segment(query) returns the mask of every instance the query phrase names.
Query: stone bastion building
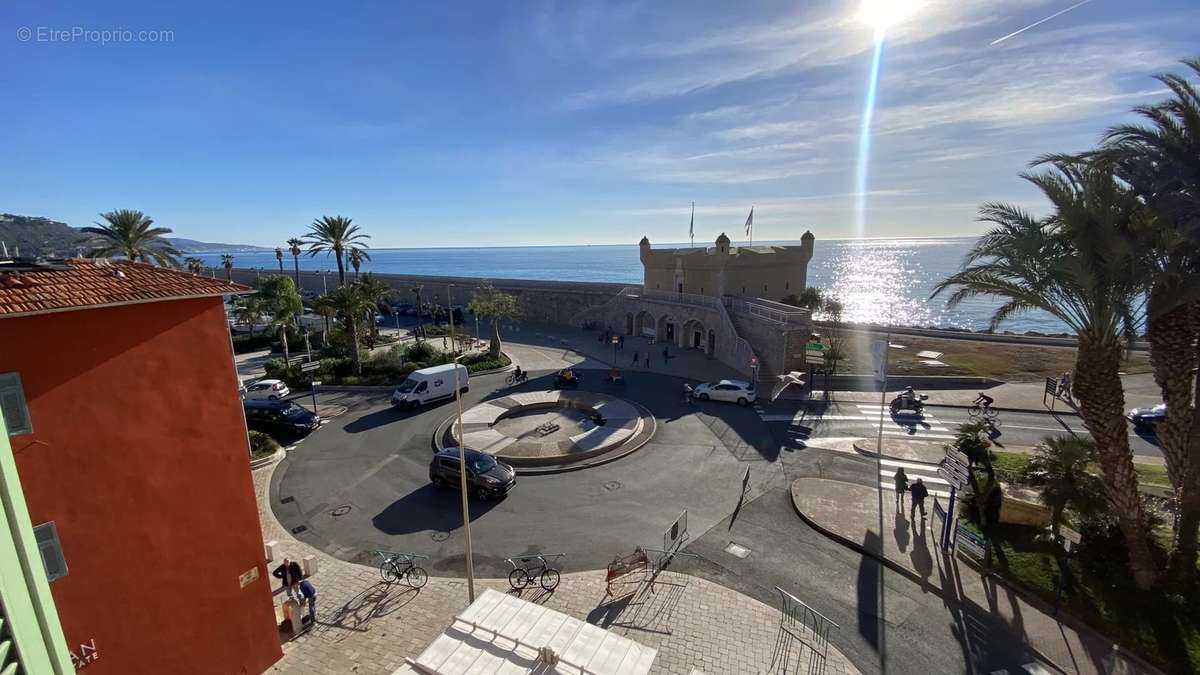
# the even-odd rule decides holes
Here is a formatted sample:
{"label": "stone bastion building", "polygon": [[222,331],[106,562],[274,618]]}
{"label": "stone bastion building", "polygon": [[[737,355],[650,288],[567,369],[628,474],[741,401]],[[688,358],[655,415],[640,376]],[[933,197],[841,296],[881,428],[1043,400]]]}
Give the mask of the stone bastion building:
{"label": "stone bastion building", "polygon": [[[804,347],[813,330],[810,311],[778,302],[785,297],[805,290],[808,264],[813,254],[814,235],[806,231],[799,246],[734,246],[723,233],[711,247],[654,249],[645,237],[640,244],[640,257],[645,270],[642,286],[625,286],[621,284],[520,279],[491,279],[494,288],[517,296],[528,321],[594,327],[632,336],[643,336],[684,349],[697,349],[751,377],[756,358],[760,379],[793,370],[804,370]],[[423,301],[467,306],[483,280],[476,278],[378,273],[375,277],[395,288],[395,302],[414,302],[419,288]],[[301,288],[317,295],[337,287],[336,272],[303,270],[298,273]],[[276,273],[270,270],[232,269],[232,280],[251,285],[261,276]],[[216,277],[225,270],[208,270]]]}

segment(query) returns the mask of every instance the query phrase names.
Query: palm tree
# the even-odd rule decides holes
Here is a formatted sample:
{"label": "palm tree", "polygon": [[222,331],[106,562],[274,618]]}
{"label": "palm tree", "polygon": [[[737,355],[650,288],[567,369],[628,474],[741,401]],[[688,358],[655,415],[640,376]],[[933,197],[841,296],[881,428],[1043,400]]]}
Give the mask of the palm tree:
{"label": "palm tree", "polygon": [[284,250],[280,247],[275,248],[275,256],[277,259],[279,266],[280,273],[283,274],[284,270],[283,266]]}
{"label": "palm tree", "polygon": [[351,265],[355,272],[355,278],[358,279],[361,266],[364,260],[370,260],[370,256],[364,249],[357,247],[351,247],[348,252],[348,258]]}
{"label": "palm tree", "polygon": [[193,274],[198,274],[202,272],[204,264],[202,259],[195,257],[189,256],[184,259],[185,270]]}
{"label": "palm tree", "polygon": [[235,320],[239,323],[248,325],[250,330],[250,334],[253,334],[256,324],[262,321],[264,313],[264,305],[261,299],[256,296],[247,296],[240,299],[237,303],[234,313]]}
{"label": "palm tree", "polygon": [[363,315],[369,304],[366,296],[358,284],[352,284],[339,287],[329,294],[330,300],[344,320],[351,334],[352,348],[352,360],[355,375],[361,375],[362,369],[360,346],[360,325]]}
{"label": "palm tree", "polygon": [[974,245],[960,270],[935,286],[934,296],[956,286],[948,301],[949,307],[980,294],[1004,298],[989,325],[994,331],[1008,316],[1028,310],[1044,310],[1059,319],[1075,332],[1077,343],[1074,390],[1083,419],[1096,442],[1107,494],[1113,505],[1129,551],[1131,570],[1138,587],[1145,589],[1157,584],[1159,573],[1151,552],[1124,416],[1124,397],[1119,372],[1125,341],[1136,336],[1139,291],[1142,287],[1135,253],[1130,250],[1122,236],[1130,224],[1142,216],[1145,206],[1116,179],[1111,163],[1072,161],[1054,161],[1051,171],[1021,176],[1040,189],[1053,206],[1052,214],[1039,220],[1017,207],[997,202],[982,206],[980,220],[996,225]]}
{"label": "palm tree", "polygon": [[153,227],[153,220],[138,210],[121,209],[100,214],[106,223],[81,228],[82,232],[99,236],[98,246],[91,251],[92,257],[112,257],[118,254],[132,261],[152,262],[165,266],[177,266],[176,256],[181,253],[163,236],[172,233],[171,228]]}
{"label": "palm tree", "polygon": [[231,282],[231,271],[233,267],[234,257],[230,254],[222,254],[221,258],[223,267],[225,268],[227,275],[227,279]]}
{"label": "palm tree", "polygon": [[364,240],[371,237],[360,232],[357,225],[353,225],[351,219],[340,216],[324,216],[311,223],[309,232],[304,236],[309,246],[309,255],[315,255],[320,252],[333,252],[337,265],[340,285],[345,285],[344,253],[350,248],[366,248]]}
{"label": "palm tree", "polygon": [[287,330],[303,312],[302,300],[293,283],[292,279],[283,275],[271,275],[258,281],[258,296],[266,311],[271,314],[271,325],[277,329],[284,357],[285,364],[290,363],[290,352],[287,334]]}
{"label": "palm tree", "polygon": [[[1123,177],[1154,211],[1156,217],[1133,230],[1134,245],[1144,252],[1143,267],[1148,273],[1147,331],[1153,375],[1170,413],[1156,431],[1169,476],[1178,496],[1180,515],[1171,565],[1172,578],[1185,582],[1197,575],[1197,538],[1200,531],[1200,418],[1192,397],[1200,387],[1192,372],[1200,362],[1200,244],[1200,91],[1184,77],[1164,73],[1155,78],[1172,92],[1173,97],[1154,105],[1144,105],[1133,108],[1149,125],[1127,124],[1109,128],[1100,154],[1116,162]],[[1182,62],[1195,75],[1200,77],[1200,57]]]}
{"label": "palm tree", "polygon": [[1044,437],[1022,472],[1021,483],[1040,489],[1040,498],[1051,510],[1051,527],[1053,534],[1058,535],[1060,526],[1064,522],[1063,515],[1066,508],[1071,505],[1079,512],[1091,512],[1097,509],[1102,502],[1103,486],[1096,477],[1088,473],[1087,468],[1096,458],[1096,447],[1094,442],[1084,438],[1073,436]]}
{"label": "palm tree", "polygon": [[324,331],[322,335],[322,342],[324,346],[328,346],[328,338],[330,327],[330,320],[337,315],[337,308],[334,303],[332,298],[328,293],[315,298],[313,302],[313,311],[324,318]]}
{"label": "palm tree", "polygon": [[492,335],[489,346],[489,354],[491,358],[498,358],[501,352],[501,341],[499,327],[501,321],[516,319],[523,313],[516,297],[498,290],[488,281],[484,281],[482,285],[475,293],[469,307],[472,312],[478,316],[490,319],[492,324]]}
{"label": "palm tree", "polygon": [[300,281],[299,258],[302,251],[301,247],[304,243],[302,239],[296,238],[289,238],[287,243],[294,260],[294,280],[298,291],[301,287]]}

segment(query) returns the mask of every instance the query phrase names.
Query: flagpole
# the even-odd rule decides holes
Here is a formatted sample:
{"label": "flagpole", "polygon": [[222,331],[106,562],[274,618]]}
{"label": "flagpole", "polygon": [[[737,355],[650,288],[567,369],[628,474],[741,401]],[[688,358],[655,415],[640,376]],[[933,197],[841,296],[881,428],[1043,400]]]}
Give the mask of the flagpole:
{"label": "flagpole", "polygon": [[692,203],[692,208],[690,224],[689,229],[690,247],[694,247],[694,200]]}

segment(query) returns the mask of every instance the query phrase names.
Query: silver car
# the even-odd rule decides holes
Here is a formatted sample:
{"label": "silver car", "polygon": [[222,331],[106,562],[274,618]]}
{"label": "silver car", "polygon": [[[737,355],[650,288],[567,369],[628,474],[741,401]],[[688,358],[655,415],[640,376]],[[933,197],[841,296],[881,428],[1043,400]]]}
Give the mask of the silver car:
{"label": "silver car", "polygon": [[757,396],[754,384],[746,381],[736,380],[722,380],[718,382],[700,384],[693,391],[693,396],[702,401],[712,400],[738,403],[743,406],[748,405],[755,400]]}

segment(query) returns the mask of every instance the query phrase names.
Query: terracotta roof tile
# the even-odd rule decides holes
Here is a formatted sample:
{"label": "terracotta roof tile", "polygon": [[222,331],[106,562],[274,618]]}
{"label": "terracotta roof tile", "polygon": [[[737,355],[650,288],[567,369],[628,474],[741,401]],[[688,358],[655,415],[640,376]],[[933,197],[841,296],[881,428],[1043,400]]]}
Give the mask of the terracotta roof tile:
{"label": "terracotta roof tile", "polygon": [[252,290],[245,286],[219,279],[201,276],[178,270],[122,260],[69,259],[61,265],[22,271],[7,271],[0,264],[0,318],[120,304],[245,293]]}

